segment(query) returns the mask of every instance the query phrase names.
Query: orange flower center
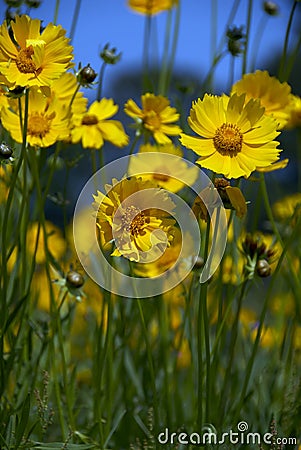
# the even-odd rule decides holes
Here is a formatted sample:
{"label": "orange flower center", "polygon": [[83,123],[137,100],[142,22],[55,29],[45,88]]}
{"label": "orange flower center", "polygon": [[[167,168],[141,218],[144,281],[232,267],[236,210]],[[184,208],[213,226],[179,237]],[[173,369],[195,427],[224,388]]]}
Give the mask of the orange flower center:
{"label": "orange flower center", "polygon": [[227,123],[223,123],[216,131],[213,140],[214,146],[219,153],[224,156],[228,156],[232,157],[237,155],[241,151],[243,139],[243,136],[236,124]]}
{"label": "orange flower center", "polygon": [[98,119],[96,115],[90,114],[86,114],[83,118],[81,122],[82,125],[94,125],[98,124]]}
{"label": "orange flower center", "polygon": [[53,119],[55,115],[54,111],[50,116],[45,116],[39,113],[35,113],[29,116],[28,121],[28,131],[27,129],[28,134],[35,137],[44,138],[50,130],[52,119]]}
{"label": "orange flower center", "polygon": [[161,121],[159,115],[154,111],[149,111],[145,113],[144,121],[145,125],[148,129],[153,130],[157,130],[159,129],[161,125]]}
{"label": "orange flower center", "polygon": [[20,50],[18,54],[15,62],[18,69],[21,73],[26,73],[24,74],[31,73],[36,73],[37,68],[34,62],[31,57],[34,53],[34,50],[32,45],[30,45],[30,46]]}
{"label": "orange flower center", "polygon": [[140,209],[132,205],[133,206],[130,206],[126,207],[124,214],[123,214],[121,219],[124,229],[129,232],[134,236],[137,236],[146,222],[145,214],[144,213],[140,211]]}

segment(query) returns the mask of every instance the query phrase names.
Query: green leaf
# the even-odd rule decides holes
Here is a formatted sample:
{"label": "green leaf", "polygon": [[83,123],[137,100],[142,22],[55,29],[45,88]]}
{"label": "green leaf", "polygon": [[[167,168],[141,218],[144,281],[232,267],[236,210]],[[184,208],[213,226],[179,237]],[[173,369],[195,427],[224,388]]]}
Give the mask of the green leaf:
{"label": "green leaf", "polygon": [[15,441],[15,449],[17,449],[18,448],[20,444],[26,428],[28,421],[30,409],[30,394],[28,394],[23,404],[22,410],[21,413],[21,417],[18,424],[16,428]]}

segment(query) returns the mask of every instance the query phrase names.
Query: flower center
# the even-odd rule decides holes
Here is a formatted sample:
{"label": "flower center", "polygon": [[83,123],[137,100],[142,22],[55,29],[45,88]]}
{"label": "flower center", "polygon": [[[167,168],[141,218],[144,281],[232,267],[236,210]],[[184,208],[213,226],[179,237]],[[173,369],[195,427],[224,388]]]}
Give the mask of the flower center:
{"label": "flower center", "polygon": [[142,212],[136,207],[132,205],[133,206],[130,206],[126,207],[124,214],[123,214],[121,219],[124,229],[129,232],[134,236],[137,236],[146,222],[145,214]]}
{"label": "flower center", "polygon": [[98,123],[98,119],[96,115],[90,114],[86,114],[83,118],[81,122],[82,125],[96,125]]}
{"label": "flower center", "polygon": [[37,69],[35,64],[31,57],[34,53],[34,50],[32,45],[30,45],[30,46],[20,50],[16,59],[16,65],[19,71],[19,72],[27,74],[28,73],[35,73]]}
{"label": "flower center", "polygon": [[161,124],[161,121],[159,116],[156,112],[152,111],[148,111],[145,115],[144,120],[144,122],[148,129],[152,130],[156,130],[160,128]]}
{"label": "flower center", "polygon": [[49,116],[45,116],[38,113],[31,114],[28,120],[28,131],[27,131],[29,135],[41,138],[41,139],[45,137],[46,135],[50,130],[52,119],[54,118],[55,114],[56,113],[53,113]]}
{"label": "flower center", "polygon": [[243,136],[236,124],[224,123],[217,129],[213,138],[213,142],[216,149],[220,154],[224,156],[228,156],[232,157],[237,155],[241,151],[243,139]]}

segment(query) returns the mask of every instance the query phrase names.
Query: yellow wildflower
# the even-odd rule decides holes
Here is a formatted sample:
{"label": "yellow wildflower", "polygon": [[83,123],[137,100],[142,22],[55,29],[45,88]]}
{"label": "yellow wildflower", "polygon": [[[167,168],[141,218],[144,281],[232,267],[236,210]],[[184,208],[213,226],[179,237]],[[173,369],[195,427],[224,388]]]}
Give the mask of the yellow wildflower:
{"label": "yellow wildflower", "polygon": [[111,99],[102,98],[100,101],[96,101],[92,103],[88,110],[83,112],[74,110],[72,121],[71,139],[73,143],[77,143],[81,141],[84,148],[91,148],[100,149],[104,144],[105,139],[118,147],[122,147],[128,144],[128,137],[124,130],[123,126],[118,120],[106,120],[118,112],[118,106],[114,104],[113,100]]}
{"label": "yellow wildflower", "polygon": [[65,30],[60,26],[56,26],[49,23],[41,33],[41,21],[37,19],[32,19],[26,15],[17,16],[10,23],[13,35],[11,39],[6,21],[0,26],[0,72],[5,78],[6,82],[9,87],[20,86],[50,86],[53,81],[61,76],[70,66],[70,62],[73,57],[72,52],[72,48],[69,44],[69,40],[65,35]]}
{"label": "yellow wildflower", "polygon": [[153,15],[171,8],[175,2],[175,0],[129,0],[128,2],[128,6],[136,12],[149,15]]}
{"label": "yellow wildflower", "polygon": [[242,79],[237,82],[233,85],[231,93],[244,94],[246,95],[245,101],[247,102],[251,99],[259,99],[262,105],[265,109],[265,115],[271,115],[276,120],[280,129],[284,127],[289,118],[290,103],[291,97],[290,98],[291,87],[285,82],[281,83],[276,77],[271,77],[267,71],[260,71],[258,70],[254,73],[245,74]]}
{"label": "yellow wildflower", "polygon": [[[114,240],[116,248],[112,254],[114,256],[122,256],[126,257],[132,261],[138,261],[142,260],[146,262],[156,259],[161,255],[165,248],[169,246],[173,237],[171,231],[174,222],[165,211],[173,211],[174,205],[165,191],[158,189],[157,186],[149,181],[144,181],[140,178],[133,177],[128,179],[124,179],[119,182],[114,178],[112,186],[106,185],[106,195],[98,191],[94,198],[93,206],[97,210],[96,219],[96,223],[102,237],[103,242],[109,244]],[[150,207],[155,201],[162,209]]]}
{"label": "yellow wildflower", "polygon": [[181,130],[179,126],[171,124],[179,119],[179,115],[175,108],[171,107],[168,99],[162,95],[157,96],[151,93],[147,93],[141,96],[142,108],[141,108],[130,98],[125,105],[125,113],[136,120],[138,124],[141,124],[145,132],[150,133],[158,144],[166,144],[171,142],[171,140],[167,135],[175,136],[180,134]]}
{"label": "yellow wildflower", "polygon": [[198,137],[181,134],[181,143],[202,157],[196,162],[206,168],[230,178],[248,177],[258,167],[264,167],[268,166],[277,160],[280,151],[277,147],[279,143],[274,140],[278,135],[277,124],[273,118],[264,115],[264,108],[260,106],[259,100],[251,100],[245,105],[245,95],[238,96],[234,94],[230,97],[224,95],[219,97],[205,94],[203,100],[199,99],[193,103],[188,122],[193,131],[202,137]]}

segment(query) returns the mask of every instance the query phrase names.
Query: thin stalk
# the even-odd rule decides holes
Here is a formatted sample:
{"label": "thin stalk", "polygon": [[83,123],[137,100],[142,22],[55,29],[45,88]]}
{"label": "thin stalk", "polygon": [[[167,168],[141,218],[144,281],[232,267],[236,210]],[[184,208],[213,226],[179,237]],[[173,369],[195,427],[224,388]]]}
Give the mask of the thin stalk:
{"label": "thin stalk", "polygon": [[142,327],[142,331],[146,347],[147,356],[149,369],[150,373],[150,378],[151,386],[153,393],[153,403],[154,413],[155,431],[158,427],[159,423],[159,417],[158,398],[156,388],[155,374],[152,353],[151,346],[149,340],[148,331],[146,326],[144,314],[142,306],[141,299],[137,298],[136,300],[138,305],[139,314]]}
{"label": "thin stalk", "polygon": [[75,34],[76,27],[78,20],[81,4],[81,0],[77,0],[76,3],[73,15],[71,27],[70,32],[70,41],[71,43],[73,39]]}
{"label": "thin stalk", "polygon": [[[210,382],[211,382],[210,375],[210,350],[209,329],[208,322],[207,299],[208,280],[207,282],[201,284],[200,289],[198,311],[198,337],[197,341],[198,355],[198,392],[197,399],[198,397],[197,414],[197,425],[201,429],[203,420],[202,417],[203,400],[202,402],[203,394],[203,352],[202,348],[204,339],[205,344],[206,366],[206,392],[205,415],[205,423],[208,422],[210,410],[210,393],[211,389]],[[209,248],[210,224],[210,220],[208,220],[206,230],[204,254],[203,258],[206,263],[208,258]]]}
{"label": "thin stalk", "polygon": [[166,95],[166,85],[168,73],[169,59],[168,57],[169,53],[169,46],[171,33],[172,23],[172,8],[168,11],[165,31],[164,44],[164,48],[163,52],[161,69],[160,73],[159,82],[158,93],[162,95]]}
{"label": "thin stalk", "polygon": [[[264,204],[268,218],[271,223],[273,231],[283,250],[284,244],[282,238],[278,230],[273,214],[268,195],[264,173],[260,173],[261,186],[261,190]],[[292,263],[291,258],[287,254],[287,261],[289,266],[290,272],[293,278],[293,281],[298,293],[298,296],[301,295],[301,284]]]}
{"label": "thin stalk", "polygon": [[300,33],[299,38],[295,47],[288,59],[287,64],[285,64],[286,70],[284,78],[286,81],[289,79],[291,73],[294,66],[294,63],[298,61],[298,54],[300,50],[301,44],[301,35]]}
{"label": "thin stalk", "polygon": [[53,21],[54,25],[57,25],[58,19],[58,15],[60,4],[60,0],[56,0],[55,7],[54,17]]}
{"label": "thin stalk", "polygon": [[[217,40],[217,34],[218,26],[217,22],[218,18],[218,4],[217,0],[211,0],[211,15],[210,19],[211,23],[210,30],[210,48],[211,58],[210,58],[213,64],[213,62],[216,54]],[[214,73],[212,70],[212,74],[210,78],[210,84],[209,88],[212,88],[212,85],[214,81],[213,77]]]}
{"label": "thin stalk", "polygon": [[288,45],[290,33],[291,31],[294,14],[295,13],[298,2],[299,1],[295,0],[292,7],[290,14],[288,23],[285,36],[283,49],[279,67],[278,77],[280,81],[284,81],[284,75],[286,63],[288,49]]}
{"label": "thin stalk", "polygon": [[102,90],[104,77],[105,69],[107,65],[107,64],[104,60],[101,66],[98,80],[98,85],[97,94],[96,99],[97,97],[97,101],[100,101],[102,96]]}
{"label": "thin stalk", "polygon": [[260,316],[258,328],[251,355],[248,361],[247,367],[245,371],[245,376],[240,395],[233,420],[233,423],[237,423],[238,418],[240,417],[241,409],[245,401],[247,391],[253,370],[255,358],[256,356],[266,315],[268,308],[270,298],[273,292],[273,288],[275,283],[278,279],[278,274],[289,247],[296,237],[299,232],[300,218],[299,219],[294,230],[283,249],[272,277],[267,293],[266,293],[264,302]]}
{"label": "thin stalk", "polygon": [[151,15],[146,15],[144,25],[143,51],[143,92],[147,92],[150,88],[150,76],[149,69],[150,71],[149,57],[149,53],[151,34],[151,29],[152,19]]}
{"label": "thin stalk", "polygon": [[248,0],[248,9],[247,13],[246,30],[246,36],[245,47],[243,55],[242,71],[242,75],[246,73],[247,71],[247,67],[248,53],[250,41],[251,23],[252,14],[253,6],[253,0]]}
{"label": "thin stalk", "polygon": [[252,61],[250,65],[250,72],[254,72],[255,70],[256,64],[256,60],[262,39],[264,32],[266,28],[268,15],[265,13],[261,18],[256,29],[256,31],[254,35],[253,49],[252,54]]}

